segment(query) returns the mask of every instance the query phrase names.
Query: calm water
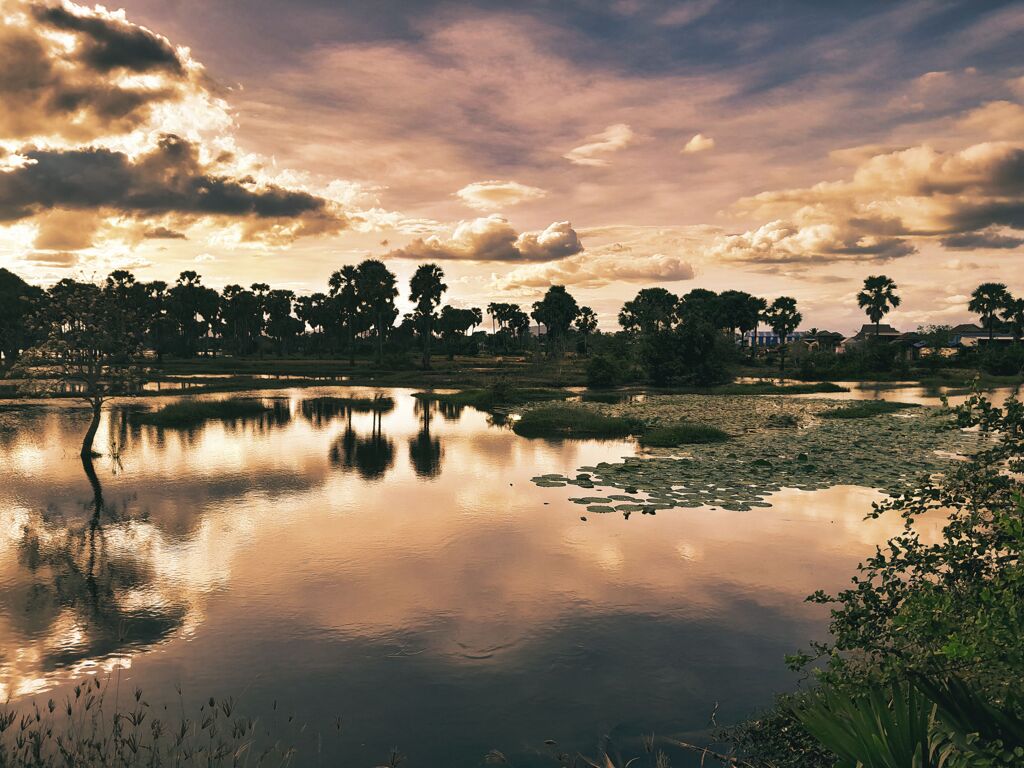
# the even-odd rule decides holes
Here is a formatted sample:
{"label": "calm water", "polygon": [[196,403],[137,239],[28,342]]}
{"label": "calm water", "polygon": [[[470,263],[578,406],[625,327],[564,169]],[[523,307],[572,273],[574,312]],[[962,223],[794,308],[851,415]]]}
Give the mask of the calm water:
{"label": "calm water", "polygon": [[[842,587],[858,561],[899,524],[861,520],[878,493],[857,487],[776,494],[773,508],[749,512],[678,508],[652,516],[591,515],[583,522],[571,488],[537,489],[529,478],[635,454],[633,443],[526,440],[474,410],[423,410],[407,390],[391,390],[396,408],[381,416],[329,407],[319,397],[373,394],[375,390],[325,388],[264,392],[275,409],[259,419],[179,431],[133,426],[120,406],[107,413],[96,443],[105,512],[91,525],[95,494],[76,454],[87,418],[85,412],[58,405],[27,407],[16,414],[16,428],[0,434],[0,700],[55,696],[72,680],[120,667],[121,685],[141,686],[151,702],[173,697],[176,684],[192,699],[233,694],[252,715],[277,710],[326,733],[324,761],[343,754],[351,765],[378,765],[396,744],[415,766],[476,766],[494,748],[529,766],[550,737],[566,747],[590,748],[606,732],[626,744],[645,731],[703,738],[715,703],[719,723],[735,722],[796,682],[784,669],[783,655],[822,635],[825,614],[801,600],[814,589]],[[337,714],[344,720],[339,738],[330,723]]]}

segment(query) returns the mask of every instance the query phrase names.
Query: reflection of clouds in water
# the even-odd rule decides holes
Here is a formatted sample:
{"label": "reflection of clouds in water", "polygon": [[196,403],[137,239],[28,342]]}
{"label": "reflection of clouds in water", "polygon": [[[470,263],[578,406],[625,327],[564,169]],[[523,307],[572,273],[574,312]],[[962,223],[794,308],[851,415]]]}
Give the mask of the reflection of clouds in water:
{"label": "reflection of clouds in water", "polygon": [[[48,576],[21,557],[26,525],[54,540],[88,525],[89,485],[76,458],[81,424],[70,412],[47,408],[0,451],[0,469],[15,468],[0,493],[0,678],[10,691],[44,690],[64,680],[75,665],[130,657],[133,677],[149,690],[170,687],[182,675],[229,693],[245,689],[255,667],[266,689],[301,689],[310,702],[343,684],[351,701],[367,701],[359,732],[399,721],[391,709],[423,711],[425,693],[458,684],[459,700],[481,718],[487,701],[510,717],[549,716],[556,701],[537,708],[514,707],[514,695],[544,699],[543,685],[581,691],[580,713],[592,713],[603,696],[632,713],[656,698],[665,710],[688,711],[698,695],[726,681],[745,697],[747,679],[777,682],[783,673],[780,658],[820,626],[821,608],[802,604],[807,593],[844,584],[856,562],[895,525],[891,521],[861,522],[876,493],[848,488],[777,494],[773,509],[754,512],[675,510],[652,517],[593,516],[581,523],[573,489],[537,489],[528,480],[539,471],[566,472],[633,453],[630,443],[525,441],[468,407],[456,423],[398,391],[393,411],[380,415],[302,406],[303,394],[287,394],[289,420],[262,425],[210,423],[187,434],[133,427],[128,419],[107,417],[102,434],[120,447],[120,468],[106,457],[97,462],[107,503],[122,518],[104,525],[106,554],[126,563],[111,609],[139,623],[130,643],[83,618],[76,607],[49,601],[26,607],[35,584]],[[381,718],[380,690],[408,693]],[[513,698],[496,697],[487,675],[496,676]],[[675,687],[672,701],[657,699],[665,680]],[[438,706],[454,723],[467,713]],[[340,391],[325,389],[307,395],[326,398]]]}

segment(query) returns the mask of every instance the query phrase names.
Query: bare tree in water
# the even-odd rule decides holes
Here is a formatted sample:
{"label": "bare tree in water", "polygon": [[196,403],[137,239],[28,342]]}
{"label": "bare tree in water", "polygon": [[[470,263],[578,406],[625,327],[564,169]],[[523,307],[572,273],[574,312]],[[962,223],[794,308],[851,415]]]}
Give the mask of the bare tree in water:
{"label": "bare tree in water", "polygon": [[70,392],[86,402],[91,409],[91,420],[81,447],[82,462],[89,462],[94,455],[93,442],[100,423],[102,406],[113,395],[135,391],[139,380],[137,358],[141,351],[141,336],[133,325],[127,309],[112,291],[87,283],[64,279],[51,288],[36,319],[42,341],[25,353],[18,367],[35,391]]}

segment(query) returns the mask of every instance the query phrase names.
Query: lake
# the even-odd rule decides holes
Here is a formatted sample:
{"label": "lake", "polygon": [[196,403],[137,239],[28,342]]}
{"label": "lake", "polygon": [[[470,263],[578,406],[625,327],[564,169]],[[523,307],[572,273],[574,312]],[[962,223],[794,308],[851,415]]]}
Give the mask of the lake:
{"label": "lake", "polygon": [[[771,507],[747,511],[701,508],[663,510],[655,515],[587,515],[569,500],[579,489],[537,487],[530,478],[638,454],[632,441],[555,441],[517,437],[505,424],[473,409],[421,404],[408,390],[326,387],[261,392],[273,409],[256,418],[177,431],[133,424],[127,403],[107,410],[95,445],[104,512],[94,521],[95,493],[77,455],[88,415],[63,403],[28,405],[9,413],[0,440],[0,701],[57,698],[84,675],[112,674],[122,688],[140,687],[154,704],[207,698],[232,695],[247,713],[267,718],[302,743],[322,733],[321,754],[300,764],[378,765],[396,745],[413,766],[477,766],[495,748],[519,765],[552,765],[544,740],[590,752],[604,733],[631,749],[644,733],[672,734],[704,743],[712,714],[721,725],[738,721],[797,683],[782,657],[823,635],[828,612],[802,600],[815,589],[836,590],[847,583],[857,562],[900,526],[898,520],[863,521],[878,491],[843,485],[815,491],[782,490],[770,496]],[[395,399],[393,411],[361,414],[331,405],[330,397],[382,393]],[[901,389],[885,389],[886,399],[901,399]],[[142,408],[174,398],[147,398]]]}

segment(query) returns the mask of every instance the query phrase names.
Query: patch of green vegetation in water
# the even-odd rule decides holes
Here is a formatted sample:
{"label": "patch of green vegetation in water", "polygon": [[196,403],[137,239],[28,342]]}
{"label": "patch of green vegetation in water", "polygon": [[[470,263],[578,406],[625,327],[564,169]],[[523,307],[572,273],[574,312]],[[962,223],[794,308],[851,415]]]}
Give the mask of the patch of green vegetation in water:
{"label": "patch of green vegetation in water", "polygon": [[418,392],[412,395],[418,399],[453,406],[470,406],[483,411],[490,411],[497,408],[544,401],[564,400],[572,396],[572,393],[561,389],[513,387],[499,384],[483,389],[472,389],[451,393]]}
{"label": "patch of green vegetation in water", "polygon": [[138,423],[168,428],[186,428],[214,420],[230,420],[258,416],[273,410],[259,399],[234,399],[230,400],[183,400],[166,405],[154,411],[134,412],[131,419]]}
{"label": "patch of green vegetation in water", "polygon": [[673,447],[683,445],[723,442],[731,438],[728,433],[716,427],[702,424],[685,422],[676,424],[656,427],[642,433],[638,438],[641,445],[651,447]]}
{"label": "patch of green vegetation in water", "polygon": [[820,418],[829,419],[863,419],[885,414],[890,414],[906,409],[920,407],[915,404],[895,402],[880,400],[867,400],[844,406],[822,413]]}
{"label": "patch of green vegetation in water", "polygon": [[618,416],[610,416],[588,408],[570,405],[550,405],[531,409],[525,412],[519,420],[514,423],[513,430],[519,435],[529,437],[575,437],[614,438],[625,437],[637,432],[641,425],[637,420]]}
{"label": "patch of green vegetation in water", "polygon": [[[854,485],[895,493],[905,490],[915,477],[943,471],[957,454],[973,454],[986,438],[954,428],[951,417],[941,409],[920,407],[900,416],[878,412],[877,418],[821,419],[824,414],[835,409],[835,400],[770,398],[758,396],[724,396],[711,401],[704,395],[650,397],[642,403],[614,406],[583,404],[573,407],[638,421],[650,435],[660,426],[701,419],[735,436],[727,442],[694,445],[681,454],[679,448],[648,448],[643,456],[629,457],[620,462],[581,467],[576,476],[546,475],[533,481],[544,488],[571,485],[598,492],[571,499],[595,512],[620,511],[652,512],[658,509],[712,507],[739,511],[771,506],[766,498],[784,488],[817,490],[839,485]],[[639,510],[618,509],[620,491],[628,493],[625,503],[643,507]]]}

